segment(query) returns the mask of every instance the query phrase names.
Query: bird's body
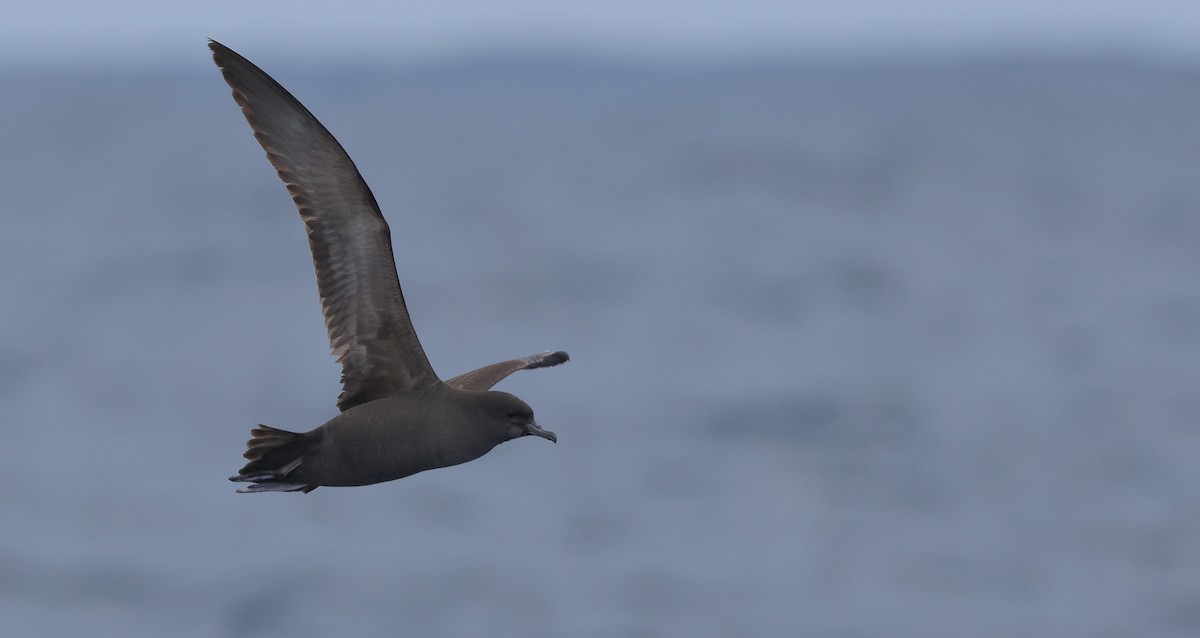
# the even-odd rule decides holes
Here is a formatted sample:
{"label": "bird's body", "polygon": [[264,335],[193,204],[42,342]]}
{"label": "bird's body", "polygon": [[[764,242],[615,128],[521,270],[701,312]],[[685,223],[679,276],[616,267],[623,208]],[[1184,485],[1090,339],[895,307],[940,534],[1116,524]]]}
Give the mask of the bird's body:
{"label": "bird's body", "polygon": [[493,385],[517,370],[557,365],[569,359],[565,352],[547,352],[492,364],[443,382],[433,371],[412,326],[396,274],[388,226],[371,191],[340,144],[303,105],[262,70],[223,45],[210,40],[210,49],[255,135],[294,200],[307,231],[331,348],[343,369],[343,391],[337,402],[342,413],[312,431],[296,433],[265,426],[254,428],[244,456],[250,461],[230,480],[253,483],[246,491],[310,491],[319,486],[360,486],[398,479],[421,471],[459,464],[478,458],[502,442],[529,434],[556,441],[556,435],[538,426],[528,405],[508,393],[489,391]]}
{"label": "bird's body", "polygon": [[288,482],[302,485],[359,486],[394,480],[422,471],[461,464],[480,457],[505,440],[503,433],[483,427],[488,422],[474,413],[481,409],[478,399],[483,393],[461,390],[443,384],[427,390],[408,392],[359,405],[337,415],[321,426],[300,436],[309,447],[303,455],[303,462],[287,475]]}

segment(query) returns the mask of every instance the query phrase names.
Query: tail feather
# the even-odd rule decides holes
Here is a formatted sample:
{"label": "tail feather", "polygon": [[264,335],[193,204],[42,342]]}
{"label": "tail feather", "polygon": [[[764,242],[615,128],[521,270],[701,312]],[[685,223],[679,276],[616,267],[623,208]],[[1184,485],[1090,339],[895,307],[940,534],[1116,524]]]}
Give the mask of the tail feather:
{"label": "tail feather", "polygon": [[249,489],[240,491],[256,492],[261,491],[302,491],[307,493],[318,486],[288,480],[288,475],[301,464],[303,455],[321,438],[319,433],[295,433],[260,424],[251,430],[251,438],[243,455],[248,461],[235,476],[230,477],[230,481],[255,483]]}

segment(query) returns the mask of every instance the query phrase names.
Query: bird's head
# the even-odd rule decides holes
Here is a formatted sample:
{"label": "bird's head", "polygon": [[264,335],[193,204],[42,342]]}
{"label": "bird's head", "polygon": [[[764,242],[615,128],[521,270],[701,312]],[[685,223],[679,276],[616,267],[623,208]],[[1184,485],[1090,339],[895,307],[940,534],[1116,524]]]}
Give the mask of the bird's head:
{"label": "bird's head", "polygon": [[484,411],[484,418],[489,424],[499,428],[503,433],[504,441],[530,435],[541,437],[556,443],[558,437],[552,432],[544,429],[537,424],[531,407],[516,396],[503,392],[489,391],[482,393],[482,403]]}

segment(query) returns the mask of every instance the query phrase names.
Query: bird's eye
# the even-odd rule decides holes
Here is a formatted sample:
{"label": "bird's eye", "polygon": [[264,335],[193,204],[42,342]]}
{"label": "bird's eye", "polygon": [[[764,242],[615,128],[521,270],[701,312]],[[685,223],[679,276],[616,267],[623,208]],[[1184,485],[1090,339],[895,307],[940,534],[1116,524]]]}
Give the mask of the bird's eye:
{"label": "bird's eye", "polygon": [[506,413],[506,417],[510,419],[514,419],[517,415],[517,411],[513,409],[509,409]]}

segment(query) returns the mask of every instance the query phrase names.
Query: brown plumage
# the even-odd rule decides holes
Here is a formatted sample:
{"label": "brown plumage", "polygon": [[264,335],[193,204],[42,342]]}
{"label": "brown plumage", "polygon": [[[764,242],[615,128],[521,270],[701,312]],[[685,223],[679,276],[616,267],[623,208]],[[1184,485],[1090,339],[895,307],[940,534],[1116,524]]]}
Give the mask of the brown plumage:
{"label": "brown plumage", "polygon": [[343,390],[336,403],[342,414],[314,430],[300,434],[263,426],[254,428],[244,456],[250,461],[230,480],[252,482],[248,491],[310,491],[319,485],[363,485],[475,459],[502,441],[532,433],[556,441],[555,435],[538,427],[527,404],[510,395],[487,390],[514,371],[556,365],[569,360],[565,352],[547,352],[493,364],[443,382],[434,372],[414,331],[397,277],[388,226],[373,195],[343,147],[305,107],[265,72],[219,42],[209,41],[214,58],[255,135],[293,199],[305,225],[316,272],[319,296],[333,354],[341,365]]}
{"label": "brown plumage", "polygon": [[501,380],[514,372],[520,370],[554,366],[569,360],[568,353],[561,351],[552,352],[548,351],[526,357],[495,363],[458,376],[445,382],[449,385],[463,389],[481,391],[488,390]]}

